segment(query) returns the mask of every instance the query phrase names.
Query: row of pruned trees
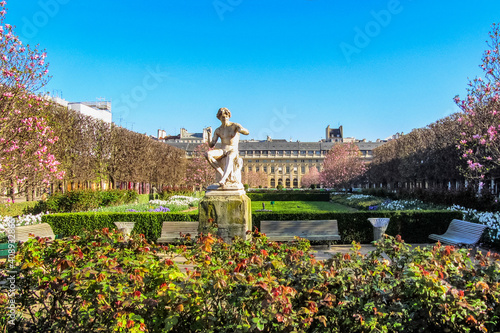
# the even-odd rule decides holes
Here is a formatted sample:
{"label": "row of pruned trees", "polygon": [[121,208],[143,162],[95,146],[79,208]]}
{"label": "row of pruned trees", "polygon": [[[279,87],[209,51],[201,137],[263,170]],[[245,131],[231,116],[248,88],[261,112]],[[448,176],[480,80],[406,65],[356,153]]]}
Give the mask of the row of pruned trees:
{"label": "row of pruned trees", "polygon": [[66,172],[62,182],[62,188],[67,188],[67,183],[77,183],[79,187],[87,187],[96,183],[103,187],[115,188],[120,182],[147,183],[158,188],[168,185],[175,185],[183,183],[186,167],[186,160],[183,151],[155,140],[143,134],[133,132],[118,126],[101,121],[63,107],[53,106],[49,118],[49,122],[59,139],[52,150],[57,159],[61,163],[60,168]]}
{"label": "row of pruned trees", "polygon": [[390,141],[374,150],[374,158],[367,173],[368,182],[380,186],[392,188],[405,187],[439,187],[446,186],[450,183],[463,183],[465,179],[461,172],[460,168],[464,163],[456,147],[458,138],[463,130],[463,124],[457,121],[461,114],[453,114],[423,128],[419,128],[395,140]]}

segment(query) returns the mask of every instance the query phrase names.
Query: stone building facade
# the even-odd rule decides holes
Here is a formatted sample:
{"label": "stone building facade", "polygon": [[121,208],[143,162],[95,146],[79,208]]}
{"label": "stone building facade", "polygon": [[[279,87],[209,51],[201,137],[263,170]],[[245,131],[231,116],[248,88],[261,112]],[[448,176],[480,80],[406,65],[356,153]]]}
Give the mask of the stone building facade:
{"label": "stone building facade", "polygon": [[[283,140],[273,140],[270,138],[262,141],[252,140],[242,140],[239,144],[239,153],[243,160],[243,172],[260,171],[267,174],[267,187],[273,188],[280,184],[287,188],[298,188],[302,187],[301,180],[303,175],[307,173],[311,167],[316,167],[317,171],[321,171],[323,162],[329,150],[336,144],[340,144],[344,142],[335,135],[319,142],[302,142],[298,141],[294,142]],[[361,152],[363,160],[369,163],[373,157],[373,149],[387,142],[378,140],[377,142],[355,141]],[[201,143],[197,142],[188,142],[172,141],[168,140],[166,143],[175,147],[185,150],[188,158],[192,156],[196,147]],[[341,129],[338,134],[342,133]]]}

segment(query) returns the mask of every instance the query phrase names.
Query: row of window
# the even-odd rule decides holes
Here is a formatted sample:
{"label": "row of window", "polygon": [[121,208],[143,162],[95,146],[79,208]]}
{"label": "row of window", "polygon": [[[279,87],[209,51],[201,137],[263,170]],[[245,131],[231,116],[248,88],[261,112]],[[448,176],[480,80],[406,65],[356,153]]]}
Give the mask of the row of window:
{"label": "row of window", "polygon": [[[304,151],[306,150],[296,151],[278,150],[276,151],[240,151],[240,155],[244,156],[247,155],[261,155],[265,156],[269,155],[282,156],[298,156],[315,155],[317,156],[326,155],[328,151]],[[362,155],[372,155],[372,151],[370,150],[361,150]]]}
{"label": "row of window", "polygon": [[[304,160],[305,159],[300,160],[294,159],[296,160],[278,160],[279,163],[300,163],[298,162],[303,163],[309,162],[307,163],[312,163],[314,162],[319,163],[320,161],[319,159],[313,160],[314,159]],[[260,163],[274,163],[277,161],[270,159],[272,160],[262,160],[256,159],[258,160],[247,160],[244,162],[249,163],[253,163],[251,162]]]}
{"label": "row of window", "polygon": [[[266,173],[267,173],[269,169],[270,173],[275,173],[276,171],[279,173],[283,171],[283,167],[273,167],[275,166],[269,167],[265,166],[261,168],[257,166],[258,167],[253,168],[252,166],[248,166],[248,171],[251,172],[255,170],[257,172],[261,171],[261,170]],[[289,167],[285,167],[284,169],[287,174],[291,172],[292,171],[297,174],[298,168],[296,167],[292,167],[294,168]],[[306,166],[302,166],[301,169],[301,173],[305,175],[306,170]]]}
{"label": "row of window", "polygon": [[293,184],[293,187],[298,187],[298,179],[292,179],[294,180],[286,179],[285,178],[285,183],[281,178],[276,181],[276,179],[272,178],[270,181],[270,185],[272,188],[277,186],[278,185],[289,187]]}
{"label": "row of window", "polygon": [[328,152],[326,151],[307,151],[303,150],[299,151],[279,150],[275,150],[277,151],[240,151],[240,155],[244,156],[247,155],[270,155],[283,156],[281,155],[290,156],[298,156],[315,155],[320,156],[321,154],[325,154]]}

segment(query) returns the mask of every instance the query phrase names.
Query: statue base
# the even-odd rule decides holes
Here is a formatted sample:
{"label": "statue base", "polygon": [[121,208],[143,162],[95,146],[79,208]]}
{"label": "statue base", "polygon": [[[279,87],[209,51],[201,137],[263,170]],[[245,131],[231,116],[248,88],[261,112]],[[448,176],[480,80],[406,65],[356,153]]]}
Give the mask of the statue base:
{"label": "statue base", "polygon": [[246,195],[244,190],[234,189],[220,189],[207,192],[205,196],[199,203],[199,232],[206,234],[209,232],[213,233],[216,228],[216,235],[222,237],[226,243],[230,243],[235,236],[238,236],[245,240],[251,238],[251,233],[247,234],[247,231],[252,231],[251,199]]}

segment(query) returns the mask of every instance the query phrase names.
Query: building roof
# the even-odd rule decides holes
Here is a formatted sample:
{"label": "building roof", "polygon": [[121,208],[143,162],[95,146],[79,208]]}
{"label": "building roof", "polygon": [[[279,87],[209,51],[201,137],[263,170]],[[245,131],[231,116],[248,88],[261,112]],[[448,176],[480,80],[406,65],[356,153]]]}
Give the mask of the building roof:
{"label": "building roof", "polygon": [[[271,141],[265,141],[251,142],[239,141],[239,151],[263,151],[286,150],[302,150],[327,151],[331,149],[333,145],[338,144],[334,142],[300,142],[278,141],[275,140]],[[180,142],[166,142],[167,144],[184,150],[190,152],[194,151],[195,149],[200,143]],[[355,144],[358,146],[360,150],[372,150],[386,142],[356,142]]]}

